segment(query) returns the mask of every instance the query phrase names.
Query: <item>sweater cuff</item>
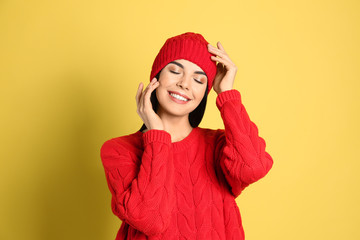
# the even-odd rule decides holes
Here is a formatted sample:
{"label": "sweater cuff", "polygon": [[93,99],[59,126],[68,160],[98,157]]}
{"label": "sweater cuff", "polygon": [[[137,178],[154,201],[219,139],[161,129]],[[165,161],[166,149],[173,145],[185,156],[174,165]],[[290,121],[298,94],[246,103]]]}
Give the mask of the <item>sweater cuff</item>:
{"label": "sweater cuff", "polygon": [[222,109],[221,108],[226,101],[231,100],[240,100],[241,103],[241,95],[239,91],[235,89],[230,89],[232,90],[229,90],[219,93],[216,99],[216,107],[217,105],[218,109]]}
{"label": "sweater cuff", "polygon": [[143,144],[145,145],[154,142],[161,142],[167,144],[171,143],[171,135],[167,132],[164,130],[153,129],[146,131],[143,135]]}

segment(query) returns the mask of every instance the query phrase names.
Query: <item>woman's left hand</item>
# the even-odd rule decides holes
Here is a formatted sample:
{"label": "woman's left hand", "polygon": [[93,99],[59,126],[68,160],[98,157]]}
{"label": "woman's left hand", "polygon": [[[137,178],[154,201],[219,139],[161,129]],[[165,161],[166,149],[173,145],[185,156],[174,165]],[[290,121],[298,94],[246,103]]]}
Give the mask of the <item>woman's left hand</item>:
{"label": "woman's left hand", "polygon": [[220,42],[217,42],[217,44],[218,48],[213,47],[212,45],[208,44],[208,51],[215,56],[211,56],[211,59],[218,62],[217,67],[217,72],[215,78],[213,82],[213,88],[216,93],[219,94],[222,92],[233,89],[234,79],[235,81],[235,76],[237,72],[237,67],[228,56]]}

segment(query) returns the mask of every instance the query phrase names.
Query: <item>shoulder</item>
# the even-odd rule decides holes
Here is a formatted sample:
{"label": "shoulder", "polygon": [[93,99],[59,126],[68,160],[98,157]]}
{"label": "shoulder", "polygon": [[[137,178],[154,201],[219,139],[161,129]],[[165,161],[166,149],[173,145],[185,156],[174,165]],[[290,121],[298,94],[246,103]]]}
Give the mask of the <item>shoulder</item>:
{"label": "shoulder", "polygon": [[224,132],[226,130],[222,129],[216,129],[204,128],[198,127],[200,132],[201,132],[201,134],[209,137],[213,137],[218,135]]}
{"label": "shoulder", "polygon": [[199,131],[201,136],[205,139],[206,142],[211,143],[215,143],[225,134],[225,130],[223,129],[219,129],[201,128],[199,126]]}
{"label": "shoulder", "polygon": [[117,154],[121,154],[135,151],[142,148],[142,133],[138,131],[137,132],[130,134],[112,138],[105,141],[102,145],[100,151],[102,156],[110,154],[112,155]]}

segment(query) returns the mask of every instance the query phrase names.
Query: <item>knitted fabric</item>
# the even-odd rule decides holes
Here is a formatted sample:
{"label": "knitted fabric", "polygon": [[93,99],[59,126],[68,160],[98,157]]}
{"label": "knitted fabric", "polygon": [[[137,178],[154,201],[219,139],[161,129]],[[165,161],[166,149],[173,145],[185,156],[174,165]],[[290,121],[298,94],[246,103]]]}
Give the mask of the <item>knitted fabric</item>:
{"label": "knitted fabric", "polygon": [[103,144],[101,150],[101,157],[108,186],[112,197],[111,204],[113,213],[123,221],[116,237],[117,240],[132,239],[166,240],[181,239],[227,240],[232,239],[243,240],[245,237],[240,212],[235,200],[248,185],[257,181],[266,175],[273,165],[272,157],[265,151],[266,143],[258,134],[258,128],[250,119],[241,101],[241,95],[236,89],[221,92],[216,99],[216,103],[224,123],[225,129],[193,128],[189,135],[179,142],[171,142],[171,135],[164,130],[149,130],[144,133],[139,131],[132,134],[110,139]]}
{"label": "knitted fabric", "polygon": [[208,43],[202,35],[198,33],[188,32],[167,39],[165,43],[160,50],[155,59],[153,63],[151,72],[150,77],[150,81],[157,75],[159,71],[163,68],[169,63],[175,60],[179,59],[183,59],[188,60],[194,63],[200,67],[204,71],[207,76],[208,80],[208,95],[210,91],[217,71],[216,62],[211,59],[212,54],[208,51],[207,43]]}

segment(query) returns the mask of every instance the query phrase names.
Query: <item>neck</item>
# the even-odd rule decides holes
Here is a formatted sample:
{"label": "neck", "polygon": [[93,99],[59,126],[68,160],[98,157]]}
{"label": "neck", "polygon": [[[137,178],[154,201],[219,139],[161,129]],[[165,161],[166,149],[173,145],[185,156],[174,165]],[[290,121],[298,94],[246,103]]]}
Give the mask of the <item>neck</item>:
{"label": "neck", "polygon": [[171,134],[171,142],[176,142],[180,141],[189,135],[193,128],[190,124],[189,120],[188,119],[188,114],[183,116],[177,116],[166,114],[162,114],[160,111],[158,114],[162,121],[164,125],[164,130]]}

